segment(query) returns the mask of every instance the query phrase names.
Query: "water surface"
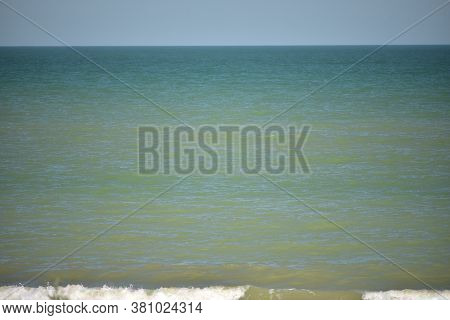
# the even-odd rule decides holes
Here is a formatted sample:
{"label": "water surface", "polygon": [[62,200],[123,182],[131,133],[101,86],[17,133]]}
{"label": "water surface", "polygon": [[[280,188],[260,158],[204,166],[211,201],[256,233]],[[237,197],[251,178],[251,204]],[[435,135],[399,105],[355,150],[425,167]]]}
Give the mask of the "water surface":
{"label": "water surface", "polygon": [[[311,124],[313,129],[304,150],[312,170],[311,175],[278,175],[272,179],[436,289],[449,289],[450,125],[450,46],[392,46],[384,49],[275,121],[279,124]],[[143,176],[137,173],[137,126],[142,125],[177,125],[177,121],[160,111],[121,83],[67,48],[0,48],[0,283],[5,286],[23,283],[176,181],[180,177],[159,175]],[[352,292],[400,289],[427,289],[424,285],[258,176],[218,175],[211,176],[195,175],[29,285],[38,286],[46,283],[125,286],[148,288],[171,287],[250,286],[254,288],[310,290],[314,292],[347,292],[353,298]],[[104,47],[77,48],[82,52],[187,123],[195,126],[205,124],[262,124],[375,48],[346,46],[336,47]]]}

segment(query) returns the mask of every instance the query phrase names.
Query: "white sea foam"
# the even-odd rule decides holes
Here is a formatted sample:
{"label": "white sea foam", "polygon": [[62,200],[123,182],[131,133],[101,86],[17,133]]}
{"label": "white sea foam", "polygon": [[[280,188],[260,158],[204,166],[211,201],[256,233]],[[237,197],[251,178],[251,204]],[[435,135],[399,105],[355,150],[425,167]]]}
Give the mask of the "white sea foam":
{"label": "white sea foam", "polygon": [[168,300],[166,299],[193,300],[236,300],[243,297],[248,287],[244,286],[238,287],[219,287],[197,288],[163,288],[153,291],[151,299],[161,299]]}
{"label": "white sea foam", "polygon": [[436,292],[431,290],[412,290],[407,289],[403,290],[396,290],[373,292],[365,292],[362,297],[365,300],[430,300],[445,299],[450,299],[450,290],[444,290]]}
{"label": "white sea foam", "polygon": [[130,300],[150,299],[179,300],[231,300],[243,297],[248,287],[222,287],[192,288],[162,288],[154,290],[138,289],[131,287],[110,287],[104,286],[100,288],[88,288],[81,285],[68,285],[61,287],[56,287],[51,286],[34,288],[30,287],[16,286],[6,286],[0,287],[0,299],[21,300],[44,300],[51,299],[90,300],[102,299],[117,300],[125,299]]}
{"label": "white sea foam", "polygon": [[[147,299],[170,300],[235,300],[243,298],[249,288],[248,286],[230,287],[223,287],[219,286],[202,288],[161,288],[153,290],[145,289],[139,289],[131,287],[110,287],[106,286],[89,288],[82,285],[69,285],[56,287],[51,286],[34,288],[30,287],[16,286],[6,286],[0,287],[0,299],[23,300],[46,300],[50,299],[93,300],[103,299],[108,300],[136,300]],[[450,299],[450,290],[439,291],[439,293],[429,290],[389,290],[391,291],[367,292],[363,293],[362,298],[366,300],[426,300],[441,299],[445,298]],[[299,289],[268,289],[270,298],[281,298],[284,291],[296,291]],[[317,293],[307,290],[298,290],[305,291],[315,296]]]}

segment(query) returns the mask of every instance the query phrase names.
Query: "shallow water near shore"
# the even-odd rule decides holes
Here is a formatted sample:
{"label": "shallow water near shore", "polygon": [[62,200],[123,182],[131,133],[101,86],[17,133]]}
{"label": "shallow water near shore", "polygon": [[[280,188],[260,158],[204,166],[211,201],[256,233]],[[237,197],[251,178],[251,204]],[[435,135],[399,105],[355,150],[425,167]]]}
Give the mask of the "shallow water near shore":
{"label": "shallow water near shore", "polygon": [[[280,174],[270,178],[437,290],[450,289],[449,211],[450,205],[450,46],[393,46],[384,49],[278,119],[277,124],[312,125],[312,130],[303,150],[313,173],[306,175]],[[311,298],[313,292],[322,297],[358,299],[368,292],[386,292],[392,290],[431,290],[424,284],[375,253],[257,175],[217,175],[210,176],[194,175],[148,206],[22,289],[54,286],[83,285],[84,290],[104,287],[156,290],[160,288],[235,288],[225,292],[235,298]],[[178,180],[177,176],[137,174],[137,127],[141,125],[177,125],[176,121],[67,48],[0,48],[0,277],[1,293],[8,286],[24,284],[35,275]],[[262,124],[375,48],[346,46],[342,47],[105,47],[78,48],[85,54],[187,123],[196,126],[204,124]]]}

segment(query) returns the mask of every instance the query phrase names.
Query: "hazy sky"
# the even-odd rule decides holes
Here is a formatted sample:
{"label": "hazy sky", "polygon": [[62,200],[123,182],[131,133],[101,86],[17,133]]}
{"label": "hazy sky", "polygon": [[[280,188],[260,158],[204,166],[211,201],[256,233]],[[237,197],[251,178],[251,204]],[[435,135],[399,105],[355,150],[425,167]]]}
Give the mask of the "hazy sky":
{"label": "hazy sky", "polygon": [[[0,45],[59,45],[56,41],[4,6],[1,2],[7,2],[16,9],[71,45],[302,45],[325,44],[382,44],[447,0],[146,0],[0,0]],[[448,6],[397,40],[393,44],[450,44],[450,4]]]}

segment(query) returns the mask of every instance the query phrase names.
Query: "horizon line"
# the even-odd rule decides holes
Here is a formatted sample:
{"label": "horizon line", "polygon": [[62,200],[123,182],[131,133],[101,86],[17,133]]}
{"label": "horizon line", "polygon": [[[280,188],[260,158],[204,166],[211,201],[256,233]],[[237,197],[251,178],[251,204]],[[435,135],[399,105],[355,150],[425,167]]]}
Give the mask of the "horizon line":
{"label": "horizon line", "polygon": [[[183,44],[153,45],[124,45],[120,44],[104,45],[82,45],[70,45],[70,47],[312,47],[327,46],[331,47],[342,46],[379,46],[382,44],[197,44],[187,45]],[[390,44],[384,46],[450,46],[450,43],[437,43],[435,44]],[[3,47],[59,47],[63,48],[68,46],[60,45],[4,45],[0,44],[0,48]]]}

